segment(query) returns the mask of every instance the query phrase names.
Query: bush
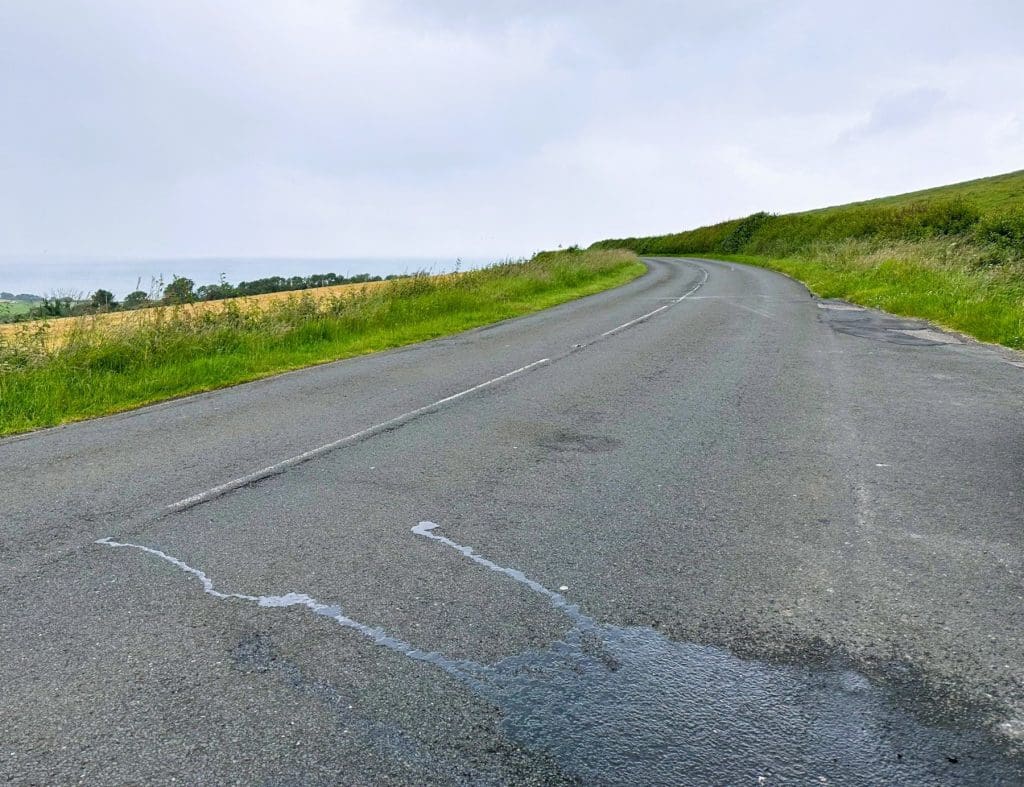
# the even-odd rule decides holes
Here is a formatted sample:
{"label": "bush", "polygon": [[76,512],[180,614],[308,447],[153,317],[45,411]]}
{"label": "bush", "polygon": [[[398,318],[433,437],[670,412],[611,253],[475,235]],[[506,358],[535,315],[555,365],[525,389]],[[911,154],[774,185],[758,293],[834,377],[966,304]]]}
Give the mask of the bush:
{"label": "bush", "polygon": [[765,212],[758,212],[746,217],[738,222],[728,235],[723,238],[718,244],[718,249],[725,253],[734,253],[743,250],[758,231],[768,222],[775,217]]}
{"label": "bush", "polygon": [[980,243],[986,244],[1015,258],[1024,258],[1024,211],[1015,211],[994,216],[981,221],[976,228],[975,237]]}
{"label": "bush", "polygon": [[[905,206],[857,205],[844,208],[784,215],[759,212],[743,218],[669,235],[600,241],[591,247],[603,249],[622,248],[641,254],[745,253],[784,256],[803,252],[820,243],[834,244],[849,241],[885,242],[922,240],[935,237],[970,237],[982,218],[978,210],[961,199],[914,202]],[[1014,230],[1004,228],[992,232],[1007,234],[1012,238]]]}
{"label": "bush", "polygon": [[955,199],[949,201],[922,203],[923,207],[919,217],[920,226],[926,230],[932,235],[941,235],[946,236],[967,234],[981,219],[980,211],[966,203],[963,199]]}

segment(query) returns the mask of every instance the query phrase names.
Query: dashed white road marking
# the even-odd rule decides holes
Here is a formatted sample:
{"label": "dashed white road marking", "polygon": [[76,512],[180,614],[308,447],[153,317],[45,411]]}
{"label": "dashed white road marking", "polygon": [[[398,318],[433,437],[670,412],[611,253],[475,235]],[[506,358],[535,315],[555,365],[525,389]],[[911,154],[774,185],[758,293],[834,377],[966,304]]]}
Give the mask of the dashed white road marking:
{"label": "dashed white road marking", "polygon": [[509,379],[551,362],[549,358],[544,358],[416,409],[404,413],[355,433],[304,452],[253,472],[210,488],[198,494],[188,497],[166,506],[165,511],[177,513],[217,498],[245,486],[281,473],[290,468],[326,454],[340,447],[358,442],[409,422],[423,415],[434,411],[471,394],[496,385]]}
{"label": "dashed white road marking", "polygon": [[601,334],[599,338],[605,338],[615,334],[632,326],[645,321],[657,314],[668,309],[686,299],[702,287],[707,282],[709,275],[705,269],[700,268],[702,275],[701,280],[683,295],[656,309],[615,327]]}
{"label": "dashed white road marking", "polygon": [[[353,444],[403,425],[421,416],[435,411],[457,400],[501,383],[533,369],[553,363],[551,358],[544,358],[421,407],[402,414],[345,437],[330,442],[203,491],[165,506],[164,513],[179,513],[223,496],[238,489],[279,474],[293,467],[324,455],[346,445]],[[706,283],[709,277],[708,271],[698,266],[702,276],[700,281],[689,290],[669,303],[601,334],[599,340],[642,322],[686,299]],[[589,345],[573,345],[572,352],[582,349]]]}

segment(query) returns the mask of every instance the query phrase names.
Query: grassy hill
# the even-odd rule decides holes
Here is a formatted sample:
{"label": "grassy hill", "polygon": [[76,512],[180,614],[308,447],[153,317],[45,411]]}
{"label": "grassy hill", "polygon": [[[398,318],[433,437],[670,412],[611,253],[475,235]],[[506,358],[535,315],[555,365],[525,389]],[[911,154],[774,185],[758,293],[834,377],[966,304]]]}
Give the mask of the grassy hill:
{"label": "grassy hill", "polygon": [[1019,208],[1024,205],[1024,170],[985,178],[913,192],[811,211],[812,213],[841,210],[847,207],[872,206],[904,206],[923,201],[961,199],[982,212],[996,212],[1007,209]]}
{"label": "grassy hill", "polygon": [[715,256],[772,268],[801,280],[822,297],[836,297],[910,316],[921,317],[989,341],[1024,349],[1024,171],[852,204],[782,215],[763,213],[668,235],[599,241],[593,248],[624,248],[643,254]]}
{"label": "grassy hill", "polygon": [[18,316],[27,314],[38,303],[34,301],[16,300],[0,299],[0,322],[4,318]]}

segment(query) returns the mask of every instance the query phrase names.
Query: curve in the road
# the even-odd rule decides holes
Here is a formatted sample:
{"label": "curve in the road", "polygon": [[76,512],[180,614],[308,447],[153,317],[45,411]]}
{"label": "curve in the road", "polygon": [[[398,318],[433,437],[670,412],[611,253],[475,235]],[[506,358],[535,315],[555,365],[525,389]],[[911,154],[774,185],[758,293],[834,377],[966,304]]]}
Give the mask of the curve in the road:
{"label": "curve in the road", "polygon": [[999,351],[872,312],[813,300],[801,286],[774,273],[733,264],[654,259],[649,274],[619,289],[477,331],[0,443],[0,491],[7,515],[0,536],[0,683],[3,687],[0,774],[13,782],[436,783],[674,782],[806,780],[1021,783],[1024,765],[1011,746],[1024,738],[1022,638],[1024,378]]}

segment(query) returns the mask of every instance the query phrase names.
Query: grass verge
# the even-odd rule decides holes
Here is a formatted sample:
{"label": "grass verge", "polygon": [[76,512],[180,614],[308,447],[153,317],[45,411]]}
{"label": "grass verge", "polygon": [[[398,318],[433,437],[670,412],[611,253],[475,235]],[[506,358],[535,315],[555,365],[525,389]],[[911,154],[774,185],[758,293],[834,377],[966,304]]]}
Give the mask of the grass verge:
{"label": "grass verge", "polygon": [[405,278],[339,298],[315,298],[306,291],[275,303],[272,308],[254,308],[227,301],[218,311],[146,310],[112,330],[86,321],[59,342],[48,342],[45,326],[28,324],[18,333],[0,337],[0,436],[118,412],[169,399],[220,388],[286,371],[431,339],[533,312],[626,283],[644,272],[645,268],[630,251],[570,251],[540,253],[529,261],[504,263],[454,276]]}

